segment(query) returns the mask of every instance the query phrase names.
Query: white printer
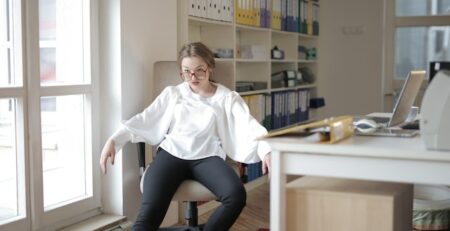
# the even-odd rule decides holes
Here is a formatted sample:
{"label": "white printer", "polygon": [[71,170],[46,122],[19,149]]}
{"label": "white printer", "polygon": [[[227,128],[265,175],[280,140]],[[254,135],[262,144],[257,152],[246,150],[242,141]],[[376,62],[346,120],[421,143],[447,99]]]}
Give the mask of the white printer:
{"label": "white printer", "polygon": [[427,149],[450,150],[450,71],[446,70],[440,70],[434,77],[427,89],[423,98],[421,106],[420,125],[420,133]]}

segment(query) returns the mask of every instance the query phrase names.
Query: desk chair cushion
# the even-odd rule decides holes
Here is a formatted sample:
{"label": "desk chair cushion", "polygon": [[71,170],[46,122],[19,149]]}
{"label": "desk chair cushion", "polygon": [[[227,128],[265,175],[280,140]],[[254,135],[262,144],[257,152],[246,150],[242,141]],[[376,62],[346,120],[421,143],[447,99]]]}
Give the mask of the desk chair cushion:
{"label": "desk chair cushion", "polygon": [[[200,183],[194,180],[184,180],[178,188],[172,200],[175,201],[208,201],[217,199],[215,195],[208,189]],[[239,168],[236,162],[229,160],[226,161],[235,171],[238,176],[239,174]],[[143,174],[140,183],[140,189],[143,193],[143,182],[145,174],[148,169],[150,165],[148,165]]]}
{"label": "desk chair cushion", "polygon": [[[208,189],[200,183],[196,181],[192,180],[184,180],[178,188],[173,198],[171,199],[174,201],[206,201],[215,200],[217,199],[215,195]],[[140,182],[140,189],[142,193],[143,191],[143,183],[144,177],[146,172],[149,167],[147,167]]]}

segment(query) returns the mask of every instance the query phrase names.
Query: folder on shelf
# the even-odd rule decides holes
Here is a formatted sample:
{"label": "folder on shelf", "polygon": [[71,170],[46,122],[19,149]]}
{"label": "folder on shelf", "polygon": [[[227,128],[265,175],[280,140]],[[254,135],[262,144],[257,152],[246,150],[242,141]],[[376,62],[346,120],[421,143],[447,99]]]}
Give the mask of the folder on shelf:
{"label": "folder on shelf", "polygon": [[353,135],[353,124],[352,126],[353,118],[350,116],[339,116],[315,121],[309,121],[297,123],[283,128],[277,129],[271,131],[266,135],[260,138],[260,139],[272,137],[289,136],[293,136],[304,137],[313,134],[319,135],[319,141],[326,143],[335,143]]}
{"label": "folder on shelf", "polygon": [[303,11],[304,4],[303,0],[299,0],[298,3],[298,9],[297,7],[298,14],[297,31],[300,33],[302,33],[303,27],[302,25],[304,12]]}
{"label": "folder on shelf", "polygon": [[306,0],[301,0],[302,2],[302,15],[300,25],[301,23],[301,33],[307,34],[307,27],[308,9],[308,1]]}
{"label": "folder on shelf", "polygon": [[200,9],[199,10],[199,17],[206,18],[207,18],[207,0],[198,0],[199,2]]}
{"label": "folder on shelf", "polygon": [[199,0],[194,0],[192,1],[194,5],[193,14],[193,16],[198,17],[202,16],[201,15],[201,10],[200,12],[201,6],[201,1]]}
{"label": "folder on shelf", "polygon": [[214,15],[213,4],[213,0],[206,0],[206,15],[208,16],[205,16],[209,19],[213,19],[214,18],[213,13]]}
{"label": "folder on shelf", "polygon": [[243,1],[245,0],[236,0],[235,3],[234,11],[235,17],[234,15],[236,23],[241,24],[243,24],[243,18],[242,13],[243,15],[242,9]]}
{"label": "folder on shelf", "polygon": [[294,17],[294,10],[293,12],[294,4],[294,0],[287,0],[287,12],[286,17],[287,15],[286,22],[286,27],[287,31],[292,32],[294,31],[293,27]]}
{"label": "folder on shelf", "polygon": [[299,26],[298,28],[299,20],[299,10],[300,0],[296,0],[294,1],[293,10],[293,15],[294,13],[293,21],[294,19],[292,26],[293,32],[299,32]]}
{"label": "folder on shelf", "polygon": [[312,35],[313,33],[313,2],[314,1],[310,0],[307,3],[307,13],[306,24],[307,34]]}
{"label": "folder on shelf", "polygon": [[221,0],[213,0],[213,5],[214,13],[213,15],[215,20],[221,20],[222,16],[221,4]]}
{"label": "folder on shelf", "polygon": [[259,0],[260,2],[260,20],[259,18],[260,22],[260,27],[266,27],[266,21],[265,19],[266,15],[267,11],[266,13],[266,8],[267,0]]}
{"label": "folder on shelf", "polygon": [[266,16],[265,18],[266,22],[266,26],[267,28],[271,28],[272,14],[272,1],[274,0],[266,0]]}
{"label": "folder on shelf", "polygon": [[189,0],[188,13],[188,15],[192,16],[196,16],[195,9],[196,11],[196,2],[198,1],[194,0]]}
{"label": "folder on shelf", "polygon": [[272,0],[272,7],[271,11],[272,15],[271,20],[271,27],[272,29],[281,30],[281,0]]}
{"label": "folder on shelf", "polygon": [[255,0],[246,0],[248,1],[247,10],[246,9],[247,13],[247,25],[254,26],[254,10],[255,12],[254,6]]}
{"label": "folder on shelf", "polygon": [[224,21],[228,22],[232,22],[233,18],[233,0],[221,0],[221,20]]}
{"label": "folder on shelf", "polygon": [[248,23],[248,9],[249,1],[251,0],[242,0],[242,11],[241,9],[242,15],[242,24],[247,25]]}
{"label": "folder on shelf", "polygon": [[286,27],[287,17],[287,0],[281,0],[281,6],[280,15],[280,19],[281,29],[279,30],[286,31],[287,31],[287,25]]}
{"label": "folder on shelf", "polygon": [[261,0],[253,0],[253,25],[256,27],[261,27]]}
{"label": "folder on shelf", "polygon": [[314,0],[312,4],[313,9],[312,10],[312,34],[314,35],[318,35],[319,33],[319,2],[318,0]]}

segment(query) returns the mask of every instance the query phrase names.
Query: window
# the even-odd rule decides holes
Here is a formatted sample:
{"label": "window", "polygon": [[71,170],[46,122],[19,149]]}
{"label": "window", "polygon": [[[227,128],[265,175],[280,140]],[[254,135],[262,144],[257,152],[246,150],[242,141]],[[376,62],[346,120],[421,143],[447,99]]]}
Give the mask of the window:
{"label": "window", "polygon": [[396,17],[409,16],[421,16],[442,15],[448,15],[450,10],[450,0],[396,0],[395,13]]}
{"label": "window", "polygon": [[20,76],[21,70],[16,71],[15,67],[21,65],[17,58],[21,50],[17,34],[14,29],[19,23],[15,14],[19,5],[17,1],[7,0],[2,0],[0,3],[0,190],[0,224],[24,218],[26,213],[25,196],[24,142],[23,117],[23,96]]}
{"label": "window", "polygon": [[[92,56],[91,13],[96,7],[96,1],[84,0],[48,0],[30,1],[0,0],[0,193],[0,229],[15,230],[53,229],[63,225],[62,220],[80,220],[97,213],[100,205],[98,184],[94,182],[97,166],[92,163],[97,160],[98,151],[94,148],[96,129],[94,121],[98,118],[95,103],[97,98],[96,87],[96,76],[92,76]],[[26,53],[22,48],[22,44],[27,44]],[[26,18],[27,22],[22,22],[21,18]],[[29,139],[25,139],[25,134],[29,134]],[[21,38],[29,38],[25,42]]]}
{"label": "window", "polygon": [[423,69],[428,70],[430,61],[450,61],[450,0],[396,0],[395,5],[395,73],[394,79],[404,79],[411,69]]}

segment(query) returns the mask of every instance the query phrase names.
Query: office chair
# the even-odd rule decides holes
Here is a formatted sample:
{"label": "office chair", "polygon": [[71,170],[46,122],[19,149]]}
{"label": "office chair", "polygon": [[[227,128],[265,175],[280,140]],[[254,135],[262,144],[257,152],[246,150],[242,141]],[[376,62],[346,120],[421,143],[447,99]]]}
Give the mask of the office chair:
{"label": "office chair", "polygon": [[[160,230],[199,230],[195,229],[204,226],[198,224],[198,214],[197,201],[209,201],[217,199],[215,195],[208,189],[197,181],[191,180],[185,180],[178,188],[172,200],[173,201],[183,201],[187,202],[187,205],[185,213],[185,219],[187,222],[188,227],[176,227],[160,228]],[[154,75],[155,79],[154,84],[153,83],[155,95],[159,94],[167,85],[176,85],[180,83],[179,71],[179,67],[176,61],[161,61],[154,64]],[[145,143],[137,143],[138,147],[138,158],[141,178],[140,185],[141,193],[143,190],[143,177],[146,171],[145,160]],[[239,176],[239,168],[236,162],[231,161],[227,161],[233,168]]]}

